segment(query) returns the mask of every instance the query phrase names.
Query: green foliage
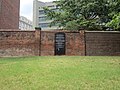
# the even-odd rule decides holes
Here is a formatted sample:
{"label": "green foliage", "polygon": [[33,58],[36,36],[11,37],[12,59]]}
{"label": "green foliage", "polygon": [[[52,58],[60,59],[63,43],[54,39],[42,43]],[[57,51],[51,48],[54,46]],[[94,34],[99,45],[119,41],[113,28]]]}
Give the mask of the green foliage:
{"label": "green foliage", "polygon": [[115,14],[110,22],[109,21],[106,25],[113,28],[113,29],[118,30],[120,31],[120,13],[116,14]]}
{"label": "green foliage", "polygon": [[[47,8],[44,8],[46,12],[46,13],[49,18],[55,20],[51,23],[54,24],[60,23],[59,24],[60,28],[61,26],[65,28],[65,29],[74,30],[86,29],[89,30],[100,30],[104,29],[101,27],[111,26],[109,27],[114,27],[114,29],[118,29],[119,26],[118,25],[119,22],[115,21],[120,17],[115,16],[116,14],[117,16],[120,10],[120,0],[58,0],[60,1],[55,1],[59,10],[60,11],[53,11]],[[116,22],[115,26],[114,24],[110,24],[114,21]],[[114,13],[115,13],[115,15],[111,14]]]}

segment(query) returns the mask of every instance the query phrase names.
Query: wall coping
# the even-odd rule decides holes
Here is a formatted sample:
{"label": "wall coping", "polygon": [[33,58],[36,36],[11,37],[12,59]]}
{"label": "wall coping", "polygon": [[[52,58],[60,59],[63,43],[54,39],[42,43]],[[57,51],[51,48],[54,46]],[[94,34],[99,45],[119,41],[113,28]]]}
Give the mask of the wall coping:
{"label": "wall coping", "polygon": [[0,32],[35,32],[35,30],[26,30],[14,29],[0,29]]}
{"label": "wall coping", "polygon": [[71,33],[79,33],[83,32],[88,33],[120,33],[120,31],[90,31],[84,30],[78,31],[74,31],[62,30],[50,30],[52,31],[48,30],[42,31],[41,29],[41,32],[54,33],[52,32],[57,33],[58,32]]}
{"label": "wall coping", "polygon": [[58,32],[71,33],[75,33],[84,32],[84,30],[79,31],[75,31],[63,30],[41,30],[41,32],[54,33],[52,32],[56,33]]}
{"label": "wall coping", "polygon": [[85,31],[85,33],[120,33],[120,31]]}
{"label": "wall coping", "polygon": [[[41,32],[46,32],[51,33],[55,32],[54,33],[60,32],[69,33],[77,33],[81,32],[90,33],[120,33],[120,31],[89,31],[85,30],[77,31],[72,30],[74,31],[65,30],[61,30],[59,29],[57,30],[41,30]],[[35,32],[37,30],[27,30],[13,29],[0,29],[0,32]]]}

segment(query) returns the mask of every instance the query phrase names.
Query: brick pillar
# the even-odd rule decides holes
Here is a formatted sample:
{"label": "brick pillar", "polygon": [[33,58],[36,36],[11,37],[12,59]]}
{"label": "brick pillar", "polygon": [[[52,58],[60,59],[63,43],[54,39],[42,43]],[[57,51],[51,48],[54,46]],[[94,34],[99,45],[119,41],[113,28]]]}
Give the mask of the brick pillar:
{"label": "brick pillar", "polygon": [[82,53],[81,51],[81,56],[86,56],[86,45],[85,36],[85,32],[86,31],[82,30],[78,33],[80,33],[81,39],[81,47]]}
{"label": "brick pillar", "polygon": [[39,56],[41,56],[41,28],[35,28],[35,32],[36,44],[36,48],[35,46],[36,50],[36,54],[34,55]]}

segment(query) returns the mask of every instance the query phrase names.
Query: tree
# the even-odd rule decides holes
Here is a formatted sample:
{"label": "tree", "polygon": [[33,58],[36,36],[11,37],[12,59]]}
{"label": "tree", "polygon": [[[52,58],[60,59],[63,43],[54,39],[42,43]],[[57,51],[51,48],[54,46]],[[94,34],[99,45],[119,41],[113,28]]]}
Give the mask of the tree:
{"label": "tree", "polygon": [[[115,15],[119,15],[117,14],[116,13],[118,13],[120,9],[119,4],[120,6],[119,0],[58,0],[60,1],[55,1],[55,3],[56,3],[59,10],[58,12],[53,11],[48,8],[44,8],[46,13],[48,17],[48,18],[53,19],[53,23],[52,21],[51,25],[54,24],[58,24],[61,28],[61,26],[65,28],[65,29],[74,30],[86,29],[89,30],[100,30],[104,29],[101,27],[106,27],[106,26],[108,27],[113,21],[111,20],[115,19],[116,21],[116,19],[112,17],[114,16],[115,18],[115,16],[111,14],[115,11]],[[117,22],[116,22],[117,24],[119,23]],[[118,16],[117,18],[119,18]]]}
{"label": "tree", "polygon": [[120,0],[112,0],[110,5],[111,7],[111,12],[109,14],[110,18],[111,16],[112,18],[106,25],[106,26],[111,27],[115,30],[119,30],[120,32]]}
{"label": "tree", "polygon": [[110,22],[107,23],[106,26],[111,27],[115,30],[120,30],[120,13],[116,14],[115,14]]}

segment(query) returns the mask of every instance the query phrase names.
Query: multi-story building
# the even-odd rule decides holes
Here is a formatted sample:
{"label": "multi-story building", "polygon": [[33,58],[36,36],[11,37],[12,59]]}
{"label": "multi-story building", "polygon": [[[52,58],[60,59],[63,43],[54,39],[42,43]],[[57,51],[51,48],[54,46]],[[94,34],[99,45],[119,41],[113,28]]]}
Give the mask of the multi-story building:
{"label": "multi-story building", "polygon": [[19,9],[20,5],[20,0],[0,0],[0,29],[18,29],[19,27],[19,11],[20,7]]}
{"label": "multi-story building", "polygon": [[19,21],[19,29],[22,30],[33,30],[32,21],[23,16],[20,16]]}
{"label": "multi-story building", "polygon": [[48,19],[44,11],[43,7],[48,7],[50,9],[55,11],[56,10],[57,12],[57,8],[55,3],[51,2],[43,2],[36,0],[34,0],[33,3],[33,26],[36,27],[41,27],[42,30],[46,30],[59,29],[59,27],[57,26],[51,26],[50,28],[50,22],[51,24],[52,20]]}

